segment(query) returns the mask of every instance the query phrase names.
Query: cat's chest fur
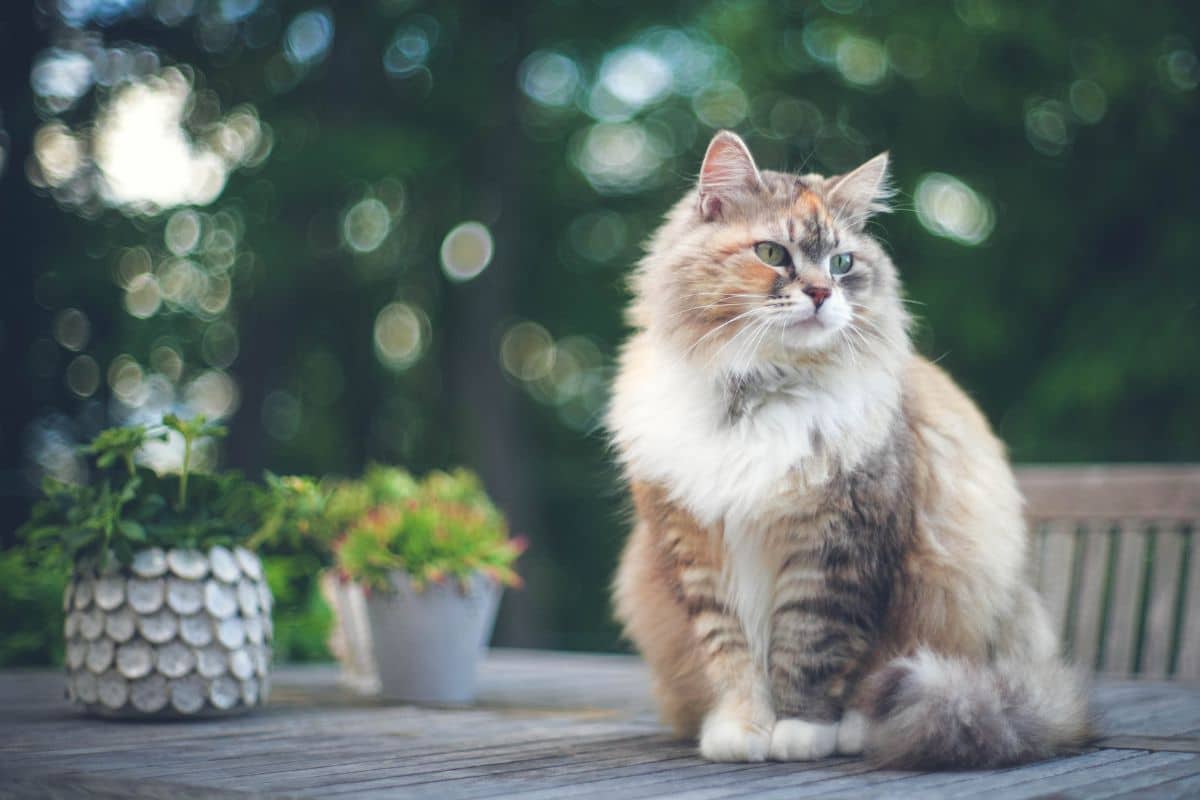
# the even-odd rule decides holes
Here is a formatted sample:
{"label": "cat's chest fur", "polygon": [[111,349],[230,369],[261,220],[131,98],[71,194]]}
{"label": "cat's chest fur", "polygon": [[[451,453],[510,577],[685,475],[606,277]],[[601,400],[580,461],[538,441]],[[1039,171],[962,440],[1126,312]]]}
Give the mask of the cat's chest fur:
{"label": "cat's chest fur", "polygon": [[644,334],[626,354],[616,385],[608,423],[631,478],[658,484],[705,525],[724,525],[727,537],[803,510],[804,503],[815,498],[836,469],[851,470],[885,440],[898,408],[899,388],[897,376],[886,369],[827,371],[813,377],[799,372],[792,381],[764,390],[751,387],[749,396],[738,398],[732,414],[729,388],[661,343],[653,342]]}

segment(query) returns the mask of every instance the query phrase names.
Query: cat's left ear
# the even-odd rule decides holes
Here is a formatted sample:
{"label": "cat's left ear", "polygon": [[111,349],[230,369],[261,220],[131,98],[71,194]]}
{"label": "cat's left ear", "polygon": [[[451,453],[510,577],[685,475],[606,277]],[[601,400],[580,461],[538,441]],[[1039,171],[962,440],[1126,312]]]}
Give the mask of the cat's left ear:
{"label": "cat's left ear", "polygon": [[890,158],[888,153],[884,151],[847,174],[829,178],[826,183],[826,202],[835,215],[844,215],[856,227],[861,227],[871,215],[890,211],[889,199],[896,193],[891,186],[889,168]]}
{"label": "cat's left ear", "polygon": [[728,207],[737,202],[739,195],[759,189],[762,185],[762,179],[747,146],[738,135],[730,131],[722,130],[715,135],[708,146],[701,169],[699,181],[699,211],[704,220],[710,222],[719,218],[728,211]]}

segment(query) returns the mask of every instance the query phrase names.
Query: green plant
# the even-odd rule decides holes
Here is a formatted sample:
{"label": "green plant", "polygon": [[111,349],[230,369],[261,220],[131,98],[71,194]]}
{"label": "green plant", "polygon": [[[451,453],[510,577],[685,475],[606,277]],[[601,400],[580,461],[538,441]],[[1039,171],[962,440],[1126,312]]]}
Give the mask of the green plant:
{"label": "green plant", "polygon": [[347,532],[335,547],[338,567],[345,576],[377,589],[389,589],[391,571],[406,572],[417,587],[451,578],[464,582],[472,574],[479,571],[507,586],[521,585],[513,564],[525,547],[524,539],[509,539],[504,518],[489,499],[477,477],[466,470],[432,473],[419,482],[402,469],[377,467],[369,470],[363,481],[371,497],[388,497],[389,501],[374,505]]}
{"label": "green plant", "polygon": [[278,476],[268,472],[264,475],[269,501],[265,506],[261,525],[249,540],[247,546],[253,549],[262,549],[269,552],[294,554],[305,553],[317,557],[323,565],[328,566],[332,540],[341,530],[337,517],[331,510],[332,491],[318,480],[304,476]]}
{"label": "green plant", "polygon": [[[52,555],[75,568],[102,569],[116,563],[128,563],[136,551],[150,546],[204,548],[217,544],[230,545],[247,543],[267,520],[282,529],[292,522],[280,509],[289,501],[279,483],[261,487],[235,471],[194,474],[191,469],[192,449],[200,439],[224,435],[225,429],[198,416],[187,421],[170,414],[163,421],[163,429],[153,430],[140,426],[102,431],[83,451],[94,456],[97,468],[96,480],[83,486],[50,479],[43,482],[43,498],[34,506],[30,519],[20,533],[33,552]],[[165,438],[169,429],[183,436],[184,451],[181,469],[177,476],[160,475],[135,463],[134,455],[146,442]]]}
{"label": "green plant", "polygon": [[136,452],[148,441],[164,441],[167,437],[166,431],[151,433],[147,427],[142,425],[112,428],[103,431],[89,444],[83,448],[83,452],[96,456],[97,465],[102,468],[109,468],[119,459],[125,464],[129,476],[133,477],[136,473],[134,458]]}
{"label": "green plant", "polygon": [[187,493],[187,483],[190,467],[191,451],[196,440],[203,438],[221,438],[227,434],[227,429],[223,426],[208,422],[202,414],[187,420],[182,419],[174,414],[169,414],[163,417],[163,425],[179,433],[184,438],[184,450],[179,480],[178,506],[180,510],[186,507]]}

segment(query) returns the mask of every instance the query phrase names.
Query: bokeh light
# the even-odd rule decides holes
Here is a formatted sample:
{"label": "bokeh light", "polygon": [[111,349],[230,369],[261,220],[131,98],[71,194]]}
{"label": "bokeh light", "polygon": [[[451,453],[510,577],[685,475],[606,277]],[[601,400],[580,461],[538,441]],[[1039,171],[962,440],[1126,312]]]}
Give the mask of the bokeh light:
{"label": "bokeh light", "polygon": [[125,249],[121,254],[118,261],[115,277],[118,285],[125,289],[129,288],[136,278],[151,271],[153,265],[152,258],[147,248],[140,246]]}
{"label": "bokeh light", "polygon": [[467,281],[477,276],[491,263],[494,247],[491,232],[486,226],[478,222],[465,222],[452,229],[443,240],[440,251],[441,264],[446,275],[454,281]]}
{"label": "bokeh light", "polygon": [[59,344],[66,349],[77,352],[81,350],[87,345],[90,335],[90,323],[86,314],[75,308],[69,308],[61,311],[55,316],[54,325],[54,335]]}
{"label": "bokeh light", "polygon": [[400,78],[408,77],[424,67],[433,45],[428,31],[423,27],[416,25],[409,25],[397,29],[383,55],[383,65],[389,76]]}
{"label": "bokeh light", "polygon": [[77,174],[83,165],[85,159],[83,143],[63,123],[55,121],[42,126],[35,135],[33,146],[34,157],[40,170],[40,177],[48,186],[55,187],[63,185]]}
{"label": "bokeh light", "polygon": [[220,14],[221,18],[227,22],[237,22],[251,15],[260,5],[259,0],[219,0],[217,7]]}
{"label": "bokeh light", "polygon": [[306,66],[316,63],[324,59],[332,43],[334,32],[334,24],[330,11],[323,9],[305,11],[296,16],[288,25],[285,37],[284,48],[285,56],[292,64]]}
{"label": "bokeh light", "polygon": [[124,300],[125,309],[133,316],[140,319],[147,319],[157,313],[162,303],[162,297],[157,280],[153,274],[147,273],[141,273],[132,278],[127,285]]}
{"label": "bokeh light", "polygon": [[164,238],[167,249],[177,256],[183,256],[192,252],[199,243],[202,228],[199,214],[191,209],[185,209],[171,215],[164,230]]}
{"label": "bokeh light", "polygon": [[405,302],[393,302],[382,308],[375,318],[373,337],[376,355],[385,366],[395,370],[405,370],[417,361],[428,344],[430,326],[427,316],[418,308]]}
{"label": "bokeh light", "polygon": [[55,47],[42,53],[35,62],[31,71],[31,87],[43,106],[53,112],[61,112],[71,107],[91,89],[94,75],[92,61],[82,52]]}
{"label": "bokeh light", "polygon": [[206,328],[201,341],[201,352],[204,359],[209,365],[221,369],[230,367],[239,355],[240,343],[236,329],[226,321],[217,321]]}
{"label": "bokeh light", "polygon": [[1175,49],[1163,56],[1160,63],[1168,84],[1173,88],[1182,91],[1195,90],[1200,83],[1200,60],[1190,47],[1181,47]]}
{"label": "bokeh light", "polygon": [[554,341],[545,328],[535,322],[525,321],[511,326],[502,337],[500,350],[501,362],[506,371],[514,377],[522,381],[535,381],[549,374],[553,368],[556,356]]}
{"label": "bokeh light", "polygon": [[368,253],[377,250],[387,237],[391,226],[389,210],[380,200],[373,198],[365,198],[354,205],[344,214],[342,222],[342,237],[348,247],[358,253]]}
{"label": "bokeh light", "polygon": [[943,173],[929,173],[919,180],[915,194],[915,200],[918,219],[925,228],[935,235],[953,240],[963,245],[979,245],[989,237],[994,226],[994,213],[988,200],[959,179]]}
{"label": "bokeh light", "polygon": [[108,384],[116,399],[131,407],[137,407],[144,403],[146,398],[146,390],[143,370],[136,360],[128,354],[121,354],[110,363],[107,373]]}
{"label": "bokeh light", "polygon": [[150,364],[153,369],[173,382],[179,380],[183,373],[184,362],[178,349],[168,344],[159,344],[151,351]]}
{"label": "bokeh light", "polygon": [[100,369],[98,364],[92,356],[84,354],[76,357],[68,364],[65,374],[65,381],[68,388],[71,392],[79,397],[90,397],[98,390],[100,382]]}
{"label": "bokeh light", "polygon": [[738,126],[748,113],[748,100],[744,91],[735,83],[728,81],[718,81],[702,89],[693,99],[693,109],[697,117],[705,124],[713,128],[733,128]]}
{"label": "bokeh light", "polygon": [[574,162],[594,188],[604,194],[626,194],[645,188],[662,163],[665,149],[661,141],[644,126],[635,122],[620,123],[598,123],[590,127],[575,141],[572,155]]}
{"label": "bokeh light", "polygon": [[634,110],[661,100],[672,91],[673,77],[670,66],[663,58],[643,47],[634,45],[618,49],[606,55],[600,67],[599,84],[619,101]]}
{"label": "bokeh light", "polygon": [[193,139],[183,125],[194,96],[189,79],[177,68],[166,68],[160,75],[121,87],[98,115],[93,141],[93,157],[102,177],[101,194],[109,204],[148,214],[180,205],[207,205],[215,200],[224,188],[229,170],[264,158],[262,131],[250,109],[242,108],[215,124],[212,144]]}
{"label": "bokeh light", "polygon": [[1033,147],[1042,154],[1054,156],[1062,154],[1071,141],[1072,132],[1068,123],[1068,109],[1061,101],[1044,99],[1030,102],[1027,107],[1024,120],[1027,137]]}
{"label": "bokeh light", "polygon": [[544,106],[561,107],[570,104],[574,98],[580,84],[581,78],[579,67],[573,59],[559,52],[551,51],[535,51],[525,58],[518,71],[519,84],[526,95]]}
{"label": "bokeh light", "polygon": [[214,369],[200,373],[184,389],[185,400],[192,413],[200,413],[213,420],[219,420],[231,415],[237,410],[240,400],[239,390],[234,380],[226,373],[220,370]]}
{"label": "bokeh light", "polygon": [[838,42],[835,53],[835,62],[838,70],[845,79],[851,83],[862,86],[872,86],[881,82],[887,74],[888,66],[887,51],[876,41],[867,37],[853,36],[846,36]]}
{"label": "bokeh light", "polygon": [[526,320],[512,324],[501,339],[500,361],[506,372],[520,383],[531,396],[541,403],[555,408],[559,418],[568,428],[589,433],[597,426],[606,401],[611,372],[599,347],[592,339],[584,336],[568,336],[557,342],[543,325]]}

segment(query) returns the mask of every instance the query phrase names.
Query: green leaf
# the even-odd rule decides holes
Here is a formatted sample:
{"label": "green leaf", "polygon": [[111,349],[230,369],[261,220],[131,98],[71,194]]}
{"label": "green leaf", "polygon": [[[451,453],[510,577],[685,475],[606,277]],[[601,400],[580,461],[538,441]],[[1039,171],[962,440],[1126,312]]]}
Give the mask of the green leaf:
{"label": "green leaf", "polygon": [[145,528],[138,522],[131,520],[123,520],[119,525],[119,529],[121,533],[127,540],[139,542],[145,542],[147,539]]}

